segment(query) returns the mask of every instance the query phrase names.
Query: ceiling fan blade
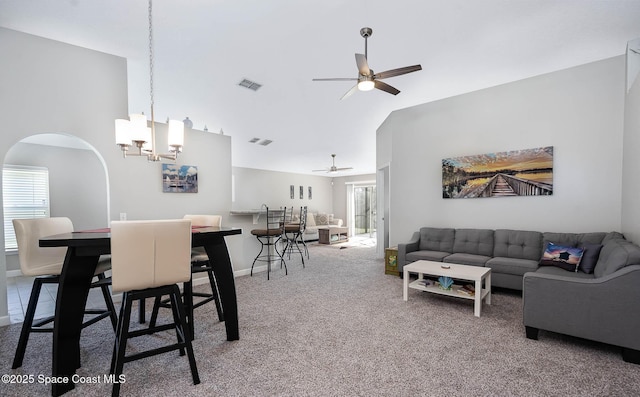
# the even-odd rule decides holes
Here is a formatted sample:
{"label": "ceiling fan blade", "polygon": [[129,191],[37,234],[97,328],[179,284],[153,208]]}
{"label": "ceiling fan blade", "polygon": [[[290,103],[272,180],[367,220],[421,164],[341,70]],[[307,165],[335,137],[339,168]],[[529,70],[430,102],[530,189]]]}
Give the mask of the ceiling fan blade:
{"label": "ceiling fan blade", "polygon": [[328,170],[326,169],[323,169],[319,170],[312,170],[312,172],[328,172]]}
{"label": "ceiling fan blade", "polygon": [[352,167],[345,167],[341,168],[337,168],[336,171],[349,170],[354,168]]}
{"label": "ceiling fan blade", "polygon": [[375,79],[374,83],[376,88],[389,93],[393,95],[397,95],[400,91],[394,87],[391,86],[381,81]]}
{"label": "ceiling fan blade", "polygon": [[355,56],[356,61],[359,73],[360,74],[366,76],[370,75],[371,73],[366,57],[364,54],[360,54],[356,53]]}
{"label": "ceiling fan blade", "polygon": [[356,84],[339,99],[343,100],[347,98],[352,95],[356,90],[357,92],[357,84]]}
{"label": "ceiling fan blade", "polygon": [[356,78],[315,78],[311,80],[314,81],[352,81],[359,80]]}
{"label": "ceiling fan blade", "polygon": [[374,78],[378,79],[382,79],[401,75],[417,71],[422,70],[421,64],[395,69],[390,70],[374,74]]}

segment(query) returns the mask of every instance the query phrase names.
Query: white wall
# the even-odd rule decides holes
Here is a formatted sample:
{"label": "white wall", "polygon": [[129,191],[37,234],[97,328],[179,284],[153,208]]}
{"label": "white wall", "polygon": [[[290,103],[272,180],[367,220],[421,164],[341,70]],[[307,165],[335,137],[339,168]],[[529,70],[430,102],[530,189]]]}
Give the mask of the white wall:
{"label": "white wall", "polygon": [[[299,174],[261,170],[249,168],[233,167],[234,189],[234,200],[231,207],[235,210],[259,209],[262,203],[275,208],[292,206],[297,209],[306,205],[311,212],[325,212],[332,211],[332,199],[333,193],[330,177]],[[294,198],[290,199],[290,185],[294,185]],[[299,199],[299,186],[303,186],[303,199]],[[308,189],[311,185],[312,189],[312,199],[308,199]]]}
{"label": "white wall", "polygon": [[[406,241],[422,226],[488,228],[507,228],[544,231],[575,232],[621,230],[622,147],[624,98],[624,56],[601,61],[459,96],[396,111],[377,129],[378,152],[377,169],[390,163],[390,246]],[[441,193],[441,159],[450,157],[543,147],[554,146],[554,194],[550,196],[467,199],[443,199]]]}
{"label": "white wall", "polygon": [[[640,77],[636,77],[635,82],[629,89],[626,94],[625,105],[623,159],[624,168],[623,173],[622,200],[622,230],[626,237],[636,242],[640,242],[640,204],[638,200],[640,196],[640,183],[638,182],[640,166],[640,126]],[[632,51],[627,53],[629,57],[635,57],[634,62],[640,63],[640,55]]]}

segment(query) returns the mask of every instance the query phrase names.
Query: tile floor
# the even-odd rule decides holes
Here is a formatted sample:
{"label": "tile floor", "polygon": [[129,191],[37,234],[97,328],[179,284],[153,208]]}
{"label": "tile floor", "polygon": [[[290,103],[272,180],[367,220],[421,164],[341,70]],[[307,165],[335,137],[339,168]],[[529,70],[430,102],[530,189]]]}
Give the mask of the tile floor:
{"label": "tile floor", "polygon": [[[23,321],[33,285],[33,277],[18,276],[16,277],[7,277],[7,284],[8,311],[11,323],[20,323]],[[57,293],[57,284],[43,284],[40,295],[34,319],[43,318],[53,315],[55,311],[55,300]],[[100,291],[97,287],[90,291],[87,303],[87,308],[101,308],[105,307],[104,300]]]}

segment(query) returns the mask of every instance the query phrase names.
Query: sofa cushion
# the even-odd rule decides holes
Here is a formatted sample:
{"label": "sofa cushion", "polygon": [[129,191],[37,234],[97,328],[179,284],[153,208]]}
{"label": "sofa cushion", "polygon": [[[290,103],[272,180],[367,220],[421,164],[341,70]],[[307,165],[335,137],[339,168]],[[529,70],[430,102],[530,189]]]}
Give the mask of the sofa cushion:
{"label": "sofa cushion", "polygon": [[450,255],[450,252],[435,251],[425,250],[418,250],[420,251],[415,251],[407,253],[405,258],[407,263],[412,262],[419,260],[425,260],[436,261],[441,262],[444,257]]}
{"label": "sofa cushion", "polygon": [[424,227],[420,229],[420,237],[419,250],[436,251],[448,252],[449,254],[453,252],[453,247],[455,231],[453,228],[438,228]]}
{"label": "sofa cushion", "polygon": [[577,272],[579,264],[582,258],[584,251],[583,247],[578,247],[556,244],[552,242],[547,242],[546,246],[539,264],[542,266],[555,266],[570,271]]}
{"label": "sofa cushion", "polygon": [[492,272],[512,275],[521,276],[528,272],[536,271],[539,265],[538,260],[504,257],[495,257],[488,260],[484,265],[491,268]]}
{"label": "sofa cushion", "polygon": [[582,272],[589,274],[593,273],[595,267],[597,263],[603,245],[599,244],[583,244],[584,252],[578,268]]}
{"label": "sofa cushion", "polygon": [[604,245],[605,244],[609,241],[611,240],[622,239],[624,240],[625,238],[623,234],[618,232],[613,231],[606,234],[606,235],[601,243],[602,244]]}
{"label": "sofa cushion", "polygon": [[493,257],[501,257],[532,260],[536,262],[536,268],[537,263],[540,259],[542,251],[542,233],[535,231],[527,231],[503,229],[499,229],[494,231],[494,248]]}
{"label": "sofa cushion", "polygon": [[572,247],[580,247],[586,244],[601,244],[607,233],[602,232],[580,233],[566,233],[544,232],[543,235],[543,247],[546,247],[546,242],[552,242],[561,245],[566,245]]}
{"label": "sofa cushion", "polygon": [[562,276],[574,278],[587,279],[593,279],[595,275],[582,272],[568,272],[565,270],[558,267],[550,266],[543,266],[538,269],[535,273],[546,274],[556,276]]}
{"label": "sofa cushion", "polygon": [[489,257],[493,256],[494,242],[494,231],[489,229],[456,229],[454,236],[453,253],[462,253],[478,255]]}
{"label": "sofa cushion", "polygon": [[492,258],[489,256],[480,255],[465,253],[454,253],[443,258],[443,262],[458,264],[477,266],[484,266],[487,261]]}
{"label": "sofa cushion", "polygon": [[628,265],[636,264],[640,264],[640,247],[627,240],[622,239],[608,240],[602,249],[598,261],[594,270],[594,275],[598,278],[611,274]]}
{"label": "sofa cushion", "polygon": [[307,220],[306,224],[307,228],[314,227],[316,226],[315,217],[312,213],[308,212],[307,215]]}

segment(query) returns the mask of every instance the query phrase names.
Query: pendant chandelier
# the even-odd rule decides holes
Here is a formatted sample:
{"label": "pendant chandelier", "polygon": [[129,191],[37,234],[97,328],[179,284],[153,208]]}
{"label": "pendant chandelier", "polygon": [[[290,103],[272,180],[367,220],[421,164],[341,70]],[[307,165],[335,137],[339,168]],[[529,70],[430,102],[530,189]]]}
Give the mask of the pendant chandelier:
{"label": "pendant chandelier", "polygon": [[158,154],[156,150],[157,141],[155,131],[153,76],[153,66],[154,62],[153,49],[152,0],[149,0],[148,15],[149,13],[149,56],[150,78],[150,102],[151,120],[149,128],[145,114],[130,114],[129,120],[123,119],[115,119],[115,132],[116,144],[122,149],[123,157],[132,156],[143,156],[147,157],[148,161],[160,161],[161,159],[176,160],[178,155],[182,150],[184,142],[184,122],[176,120],[168,120],[168,154]]}

